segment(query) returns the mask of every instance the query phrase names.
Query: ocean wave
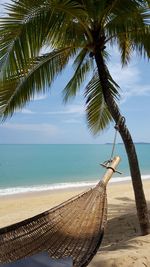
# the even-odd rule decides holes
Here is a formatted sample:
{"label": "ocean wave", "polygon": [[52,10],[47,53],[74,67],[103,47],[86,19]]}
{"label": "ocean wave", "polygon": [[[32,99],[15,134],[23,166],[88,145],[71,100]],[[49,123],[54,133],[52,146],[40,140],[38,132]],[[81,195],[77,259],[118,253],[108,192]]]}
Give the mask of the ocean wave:
{"label": "ocean wave", "polygon": [[[54,190],[69,189],[85,187],[91,187],[95,186],[98,181],[81,181],[79,182],[70,182],[66,183],[48,184],[41,185],[27,186],[23,186],[4,188],[0,188],[0,196],[12,195],[19,194],[27,193],[31,192],[38,192]],[[128,181],[132,178],[129,176],[125,176],[123,177],[115,177],[110,180],[110,183],[113,183],[120,182]],[[144,180],[146,179],[150,179],[150,175],[142,175],[142,179]]]}

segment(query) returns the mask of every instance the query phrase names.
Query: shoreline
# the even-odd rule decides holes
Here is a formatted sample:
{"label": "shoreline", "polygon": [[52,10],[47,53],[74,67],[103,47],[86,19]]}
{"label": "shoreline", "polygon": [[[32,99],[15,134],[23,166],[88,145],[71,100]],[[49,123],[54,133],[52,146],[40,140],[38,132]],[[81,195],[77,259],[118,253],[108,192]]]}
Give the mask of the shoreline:
{"label": "shoreline", "polygon": [[[0,191],[0,199],[6,198],[12,198],[16,196],[20,197],[22,196],[34,194],[41,194],[55,192],[60,192],[60,193],[64,191],[84,190],[94,187],[99,181],[100,180],[95,181],[97,180],[93,181],[92,180],[90,181],[83,181],[73,182],[63,183],[42,185],[22,186],[6,188],[1,188]],[[131,178],[130,176],[127,176],[123,177],[114,177],[110,179],[109,184],[113,185],[123,183],[129,183],[131,182]],[[150,175],[142,175],[142,180],[143,182],[149,180],[150,180]]]}
{"label": "shoreline", "polygon": [[[80,187],[64,188],[49,190],[39,191],[31,192],[33,191],[14,194],[6,195],[0,195],[0,208],[1,218],[1,220],[3,216],[3,212],[1,210],[3,210],[3,205],[5,205],[12,210],[16,207],[18,209],[25,204],[29,202],[29,203],[33,201],[32,205],[34,209],[36,206],[37,213],[41,210],[40,207],[42,207],[42,211],[41,212],[49,209],[75,196],[82,193],[87,191],[94,187],[95,186],[78,186]],[[119,194],[119,190],[120,188],[124,196],[125,194],[126,196],[126,190],[125,193],[123,189],[127,188],[129,190],[130,188],[130,196],[131,194],[134,200],[134,198],[132,185],[132,181],[131,180],[127,180],[123,181],[113,182],[110,181],[107,186],[107,193],[108,203],[110,202],[111,204],[112,199],[111,195],[113,195],[113,203],[114,201],[114,196],[120,195]],[[147,192],[147,185],[149,189],[150,183],[150,176],[149,179],[147,179],[143,180],[144,190],[145,188]],[[0,222],[0,228],[2,223],[1,224],[2,219]],[[40,201],[44,202],[40,204]],[[148,196],[149,198],[150,193],[150,191]],[[44,205],[45,203],[45,207],[44,209]],[[26,207],[29,209],[30,205],[29,207]],[[32,212],[31,210],[31,214],[32,216]],[[19,204],[18,202],[19,199]]]}

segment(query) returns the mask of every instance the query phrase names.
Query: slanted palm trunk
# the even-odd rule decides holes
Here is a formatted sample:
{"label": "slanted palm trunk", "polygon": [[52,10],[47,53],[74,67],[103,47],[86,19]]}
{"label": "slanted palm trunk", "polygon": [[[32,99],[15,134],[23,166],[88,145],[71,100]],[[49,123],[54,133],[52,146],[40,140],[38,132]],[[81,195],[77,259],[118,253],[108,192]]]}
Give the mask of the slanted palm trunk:
{"label": "slanted palm trunk", "polygon": [[98,47],[95,51],[94,55],[96,63],[98,69],[99,77],[101,82],[104,98],[105,100],[109,110],[113,118],[117,125],[119,122],[119,131],[125,146],[128,158],[130,169],[133,187],[134,191],[138,217],[140,225],[142,235],[146,235],[150,233],[150,225],[148,215],[148,211],[144,193],[143,188],[139,166],[136,152],[134,144],[132,140],[132,138],[128,129],[126,126],[122,116],[117,105],[109,91],[108,76],[105,63],[101,52]]}

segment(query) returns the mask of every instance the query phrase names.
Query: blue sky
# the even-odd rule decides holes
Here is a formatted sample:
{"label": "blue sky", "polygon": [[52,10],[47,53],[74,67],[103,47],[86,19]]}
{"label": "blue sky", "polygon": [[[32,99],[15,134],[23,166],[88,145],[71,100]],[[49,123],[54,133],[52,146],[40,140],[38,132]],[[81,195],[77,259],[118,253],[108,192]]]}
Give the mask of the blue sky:
{"label": "blue sky", "polygon": [[[76,98],[66,105],[62,104],[62,90],[71,75],[71,64],[70,64],[64,74],[57,78],[51,89],[47,91],[45,95],[38,95],[20,111],[18,111],[9,119],[4,123],[0,125],[0,143],[3,144],[10,143],[14,144],[19,143],[23,143],[58,144],[66,143],[77,144],[86,143],[95,144],[99,143],[112,142],[114,132],[113,123],[103,132],[98,136],[94,137],[89,130],[86,123],[85,108],[83,92],[84,85]],[[118,51],[115,48],[112,52],[113,56],[108,66],[113,77],[121,87],[121,99],[119,105],[122,113],[126,118],[126,122],[135,142],[143,141],[146,142],[150,142],[150,63],[134,56],[129,66],[122,69],[120,64]],[[2,3],[6,1],[0,0],[1,8],[2,12]],[[122,140],[118,137],[118,143]]]}

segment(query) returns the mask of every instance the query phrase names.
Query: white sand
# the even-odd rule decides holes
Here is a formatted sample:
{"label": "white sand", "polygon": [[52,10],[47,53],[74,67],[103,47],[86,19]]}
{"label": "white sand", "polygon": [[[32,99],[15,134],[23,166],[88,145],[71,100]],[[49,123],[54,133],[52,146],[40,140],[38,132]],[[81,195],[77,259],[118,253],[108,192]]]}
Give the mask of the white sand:
{"label": "white sand", "polygon": [[[89,267],[150,267],[150,235],[146,236],[140,236],[136,213],[134,198],[132,187],[130,182],[109,184],[107,192],[108,196],[108,222],[103,241],[100,249],[89,265]],[[83,191],[83,189],[74,189],[69,190],[61,190],[30,194],[16,195],[8,197],[0,197],[0,215],[1,213],[0,227],[2,227],[19,221],[25,219],[50,208],[55,205]],[[150,180],[145,180],[143,183],[146,197],[150,210]]]}

